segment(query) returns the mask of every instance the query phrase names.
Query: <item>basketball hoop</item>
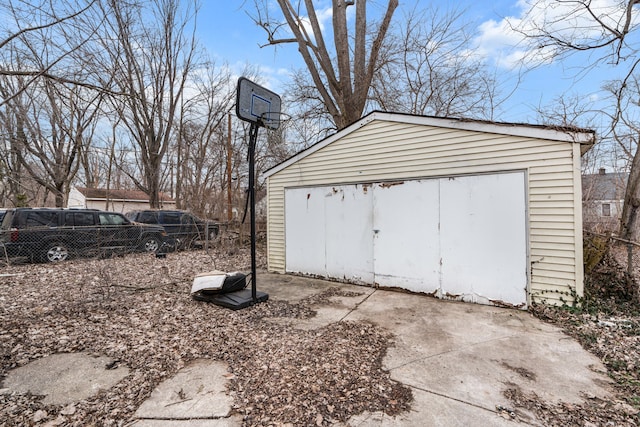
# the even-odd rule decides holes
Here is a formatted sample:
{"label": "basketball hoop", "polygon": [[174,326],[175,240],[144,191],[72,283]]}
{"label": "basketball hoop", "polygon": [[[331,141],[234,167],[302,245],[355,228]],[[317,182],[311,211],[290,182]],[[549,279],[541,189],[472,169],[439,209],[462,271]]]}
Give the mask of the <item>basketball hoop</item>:
{"label": "basketball hoop", "polygon": [[242,289],[226,292],[224,286],[220,285],[222,279],[221,275],[211,278],[207,276],[207,281],[215,280],[220,289],[217,294],[209,295],[197,294],[198,300],[211,302],[218,305],[235,310],[241,309],[268,300],[268,294],[256,290],[256,231],[255,198],[255,150],[258,131],[261,126],[274,130],[278,128],[280,123],[280,117],[281,101],[280,96],[241,76],[238,81],[236,105],[236,114],[238,118],[251,123],[248,148],[249,170],[248,201],[251,208],[251,290]]}
{"label": "basketball hoop", "polygon": [[237,91],[236,112],[237,117],[245,121],[274,130],[278,128],[280,123],[281,99],[279,95],[241,76],[238,81]]}

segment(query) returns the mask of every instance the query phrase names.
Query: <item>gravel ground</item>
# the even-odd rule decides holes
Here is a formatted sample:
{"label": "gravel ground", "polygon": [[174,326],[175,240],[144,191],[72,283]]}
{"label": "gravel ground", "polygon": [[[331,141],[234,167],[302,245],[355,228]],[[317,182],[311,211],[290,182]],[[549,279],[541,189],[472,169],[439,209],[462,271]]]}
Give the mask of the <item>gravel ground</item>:
{"label": "gravel ground", "polygon": [[[274,425],[329,425],[365,411],[383,411],[390,415],[409,410],[412,398],[410,389],[390,379],[381,362],[393,339],[385,330],[367,323],[342,322],[312,331],[296,330],[263,320],[268,317],[307,318],[314,315],[312,305],[339,291],[333,290],[295,304],[272,300],[248,309],[235,312],[192,300],[188,294],[194,275],[210,269],[249,271],[250,258],[247,250],[194,251],[170,254],[165,260],[144,254],[97,260],[77,260],[55,265],[13,265],[0,268],[0,377],[12,369],[53,353],[78,352],[107,355],[130,368],[130,375],[109,390],[75,404],[71,412],[68,407],[42,404],[42,396],[0,394],[0,426],[48,425],[126,425],[137,408],[160,382],[170,377],[193,359],[207,358],[225,361],[230,365],[230,393],[234,399],[233,411],[243,417],[245,426]],[[526,395],[514,388],[506,391],[515,408],[525,408],[536,415],[544,426],[634,426],[640,424],[637,413],[640,406],[640,310],[637,303],[620,304],[612,299],[596,305],[590,300],[583,309],[534,306],[531,311],[543,320],[554,323],[581,342],[586,349],[601,358],[615,382],[617,395],[611,402],[588,398],[585,405],[543,402],[535,395]],[[622,286],[614,257],[593,273],[594,283]]]}
{"label": "gravel ground", "polygon": [[293,305],[279,301],[271,301],[237,312],[193,300],[189,293],[194,274],[214,269],[226,271],[249,270],[250,260],[247,250],[235,250],[228,252],[194,251],[170,254],[165,260],[146,254],[129,255],[118,258],[97,260],[76,260],[54,265],[4,266],[0,271],[0,377],[12,369],[48,355],[65,352],[82,352],[107,355],[130,368],[130,375],[109,390],[75,404],[72,410],[65,406],[43,404],[41,396],[0,394],[0,426],[45,425],[125,425],[138,407],[160,382],[172,376],[191,360],[205,358],[226,361],[230,367],[230,393],[234,399],[234,412],[243,416],[245,425],[329,425],[365,411],[382,411],[392,415],[408,409],[413,396],[408,388],[390,379],[388,373],[382,370],[382,359],[393,338],[382,329],[367,323],[342,322],[312,331],[294,330],[262,319],[266,317],[307,318],[314,315],[312,304],[330,296],[328,292]]}

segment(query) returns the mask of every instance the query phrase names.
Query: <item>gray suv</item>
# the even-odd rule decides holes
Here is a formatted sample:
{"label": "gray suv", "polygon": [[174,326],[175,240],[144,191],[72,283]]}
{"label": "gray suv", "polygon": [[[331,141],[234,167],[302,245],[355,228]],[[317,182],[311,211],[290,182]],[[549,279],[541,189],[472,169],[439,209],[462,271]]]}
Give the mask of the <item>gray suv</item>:
{"label": "gray suv", "polygon": [[167,234],[162,227],[132,222],[120,213],[86,209],[32,208],[16,208],[7,210],[0,226],[0,249],[5,257],[25,257],[32,261],[51,262],[63,261],[71,257],[102,256],[114,253],[133,252],[154,252],[162,250],[166,243]]}
{"label": "gray suv", "polygon": [[126,213],[125,216],[131,220],[136,222],[148,224],[156,224],[162,226],[165,230],[172,245],[176,249],[187,249],[202,245],[215,239],[219,231],[219,224],[214,222],[201,219],[188,212],[180,210],[170,210],[149,209],[145,210],[137,210]]}

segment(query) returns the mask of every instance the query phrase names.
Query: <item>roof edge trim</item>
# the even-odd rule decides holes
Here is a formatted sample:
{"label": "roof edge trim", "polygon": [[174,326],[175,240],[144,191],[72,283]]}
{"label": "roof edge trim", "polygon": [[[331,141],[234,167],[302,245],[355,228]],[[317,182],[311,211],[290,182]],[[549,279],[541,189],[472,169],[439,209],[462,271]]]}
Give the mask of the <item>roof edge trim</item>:
{"label": "roof edge trim", "polygon": [[263,173],[264,177],[267,178],[294,163],[306,157],[332,143],[333,142],[375,120],[375,113],[372,113],[355,122],[343,129],[321,140],[307,148],[299,152],[288,159],[268,170]]}

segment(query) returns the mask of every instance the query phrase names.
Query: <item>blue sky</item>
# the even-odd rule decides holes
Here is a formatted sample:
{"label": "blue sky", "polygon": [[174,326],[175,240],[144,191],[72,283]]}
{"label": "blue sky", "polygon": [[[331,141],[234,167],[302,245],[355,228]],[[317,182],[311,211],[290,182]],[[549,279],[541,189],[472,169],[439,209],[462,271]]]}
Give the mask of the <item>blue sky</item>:
{"label": "blue sky", "polygon": [[[198,36],[218,63],[226,62],[239,71],[246,63],[258,66],[262,72],[266,86],[277,92],[281,83],[286,80],[288,71],[303,66],[295,45],[281,45],[277,47],[258,47],[266,41],[265,32],[253,23],[246,11],[253,11],[253,1],[229,0],[203,1],[198,24]],[[578,71],[587,60],[586,55],[572,57],[564,62],[548,63],[526,73],[512,96],[494,120],[510,122],[537,122],[535,107],[549,105],[553,99],[564,94],[572,94],[595,100],[602,99],[603,95],[600,89],[602,82],[613,75],[613,69],[600,68],[577,78]],[[427,3],[445,9],[454,5],[466,10],[465,15],[477,28],[479,37],[476,41],[476,49],[484,54],[488,64],[492,64],[499,79],[505,82],[507,90],[517,79],[518,73],[508,65],[522,53],[522,47],[513,47],[520,39],[508,30],[503,18],[507,17],[513,22],[520,22],[524,9],[523,0],[468,1],[464,0],[458,2],[436,1]],[[413,6],[413,2],[402,0],[393,19],[402,19],[403,8]],[[386,2],[381,0],[373,0],[371,8],[380,7]],[[321,5],[331,3],[325,0],[314,2]],[[428,2],[417,2],[421,6]],[[606,3],[612,0],[598,0]]]}

